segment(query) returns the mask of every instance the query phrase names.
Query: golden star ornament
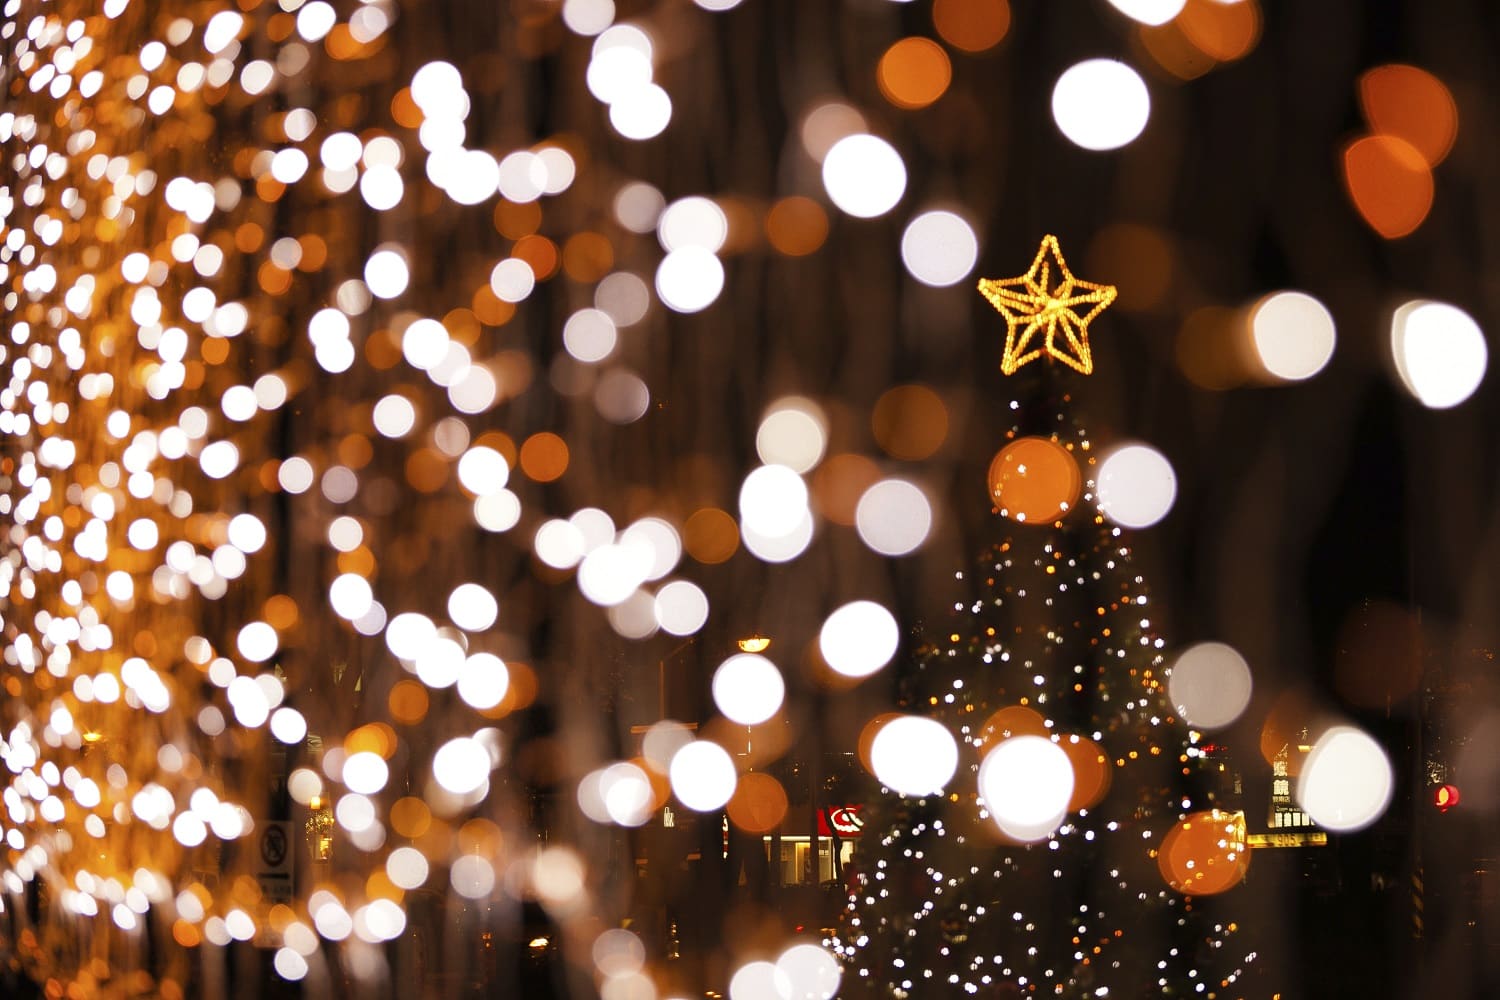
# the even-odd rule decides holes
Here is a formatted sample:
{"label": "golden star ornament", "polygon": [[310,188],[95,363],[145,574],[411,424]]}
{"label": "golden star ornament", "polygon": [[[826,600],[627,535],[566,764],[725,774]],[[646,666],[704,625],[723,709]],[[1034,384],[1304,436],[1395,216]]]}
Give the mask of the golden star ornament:
{"label": "golden star ornament", "polygon": [[980,279],[978,291],[1005,317],[1008,329],[1001,370],[1008,375],[1044,354],[1064,363],[1085,375],[1092,373],[1093,365],[1087,330],[1091,321],[1113,302],[1117,294],[1116,287],[1085,281],[1074,276],[1065,262],[1055,236],[1046,235],[1029,270],[1020,277],[1006,280]]}

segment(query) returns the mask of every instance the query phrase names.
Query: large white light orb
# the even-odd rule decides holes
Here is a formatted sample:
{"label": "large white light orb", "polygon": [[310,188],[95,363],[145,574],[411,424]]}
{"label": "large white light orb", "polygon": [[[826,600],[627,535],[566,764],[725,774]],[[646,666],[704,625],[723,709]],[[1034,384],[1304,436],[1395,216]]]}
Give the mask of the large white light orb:
{"label": "large white light orb", "polygon": [[655,83],[647,83],[630,90],[611,104],[609,115],[611,124],[622,137],[634,140],[650,139],[661,133],[671,121],[672,103],[666,91]]}
{"label": "large white light orb", "polygon": [[653,609],[656,621],[660,628],[672,635],[685,636],[692,635],[701,629],[706,622],[709,611],[709,603],[702,589],[690,581],[678,580],[666,584],[655,595]]}
{"label": "large white light orb", "polygon": [[1033,735],[1023,735],[1004,740],[986,755],[979,768],[978,787],[986,809],[1002,831],[1011,838],[1026,842],[1044,839],[1052,834],[1065,817],[1074,786],[1074,772],[1066,752],[1049,738]]}
{"label": "large white light orb", "polygon": [[1252,690],[1251,670],[1243,657],[1233,647],[1217,642],[1208,642],[1195,645],[1184,651],[1173,664],[1168,682],[1168,697],[1184,721],[1199,729],[1214,729],[1229,725],[1241,714],[1249,702]]}
{"label": "large white light orb", "polygon": [[954,285],[969,275],[977,262],[978,244],[973,228],[963,218],[949,211],[936,210],[920,214],[908,224],[901,241],[901,255],[906,269],[917,280],[929,286],[944,287]]}
{"label": "large white light orb", "polygon": [[714,254],[720,250],[728,237],[729,225],[727,216],[716,202],[701,196],[690,196],[674,202],[662,212],[657,223],[658,237],[664,250],[671,251],[695,245]]}
{"label": "large white light orb", "polygon": [[925,542],[931,529],[933,517],[930,503],[921,489],[909,481],[892,478],[878,481],[866,490],[856,505],[855,526],[862,541],[875,552],[889,556],[901,556],[912,552]]}
{"label": "large white light orb", "polygon": [[775,964],[786,1000],[832,1000],[837,995],[843,969],[838,960],[825,949],[815,944],[804,943],[788,947],[778,958]]}
{"label": "large white light orb", "polygon": [[734,972],[728,987],[728,1000],[781,1000],[788,995],[787,984],[775,964],[762,960],[754,960],[746,963]]}
{"label": "large white light orb", "polygon": [[458,795],[466,795],[479,789],[488,779],[492,761],[488,750],[476,739],[469,737],[459,737],[450,740],[438,749],[433,757],[432,766],[434,778],[443,789]]}
{"label": "large white light orb", "polygon": [[653,795],[649,778],[643,770],[631,763],[619,762],[604,769],[600,777],[599,790],[604,808],[611,821],[621,826],[634,827],[643,825],[651,817]]}
{"label": "large white light orb", "polygon": [[1110,520],[1125,527],[1142,528],[1156,523],[1166,515],[1175,500],[1177,489],[1175,474],[1168,460],[1159,452],[1147,446],[1136,444],[1117,448],[1101,462],[1097,476],[1097,492],[1099,507]]}
{"label": "large white light orb", "polygon": [[1304,762],[1297,788],[1297,801],[1315,823],[1329,830],[1341,832],[1360,829],[1374,822],[1390,803],[1393,787],[1393,773],[1389,759],[1379,744],[1365,732],[1349,726],[1335,726],[1320,737]]}
{"label": "large white light orb", "polygon": [[1150,108],[1149,94],[1141,77],[1125,63],[1107,59],[1091,59],[1079,63],[1066,70],[1057,81],[1052,95],[1052,110],[1057,126],[1069,140],[1086,149],[1098,151],[1112,150],[1126,145],[1140,135],[1148,120]]}
{"label": "large white light orb", "polygon": [[787,562],[801,555],[811,542],[814,532],[814,520],[810,511],[806,510],[796,525],[787,534],[773,535],[763,534],[746,525],[742,525],[741,538],[747,552],[764,562],[773,563]]}
{"label": "large white light orb", "polygon": [[870,761],[876,777],[885,785],[899,794],[916,797],[941,794],[955,773],[958,762],[958,746],[948,728],[935,720],[919,716],[900,716],[883,725],[870,745]]}
{"label": "large white light orb", "polygon": [[700,812],[716,811],[729,801],[737,784],[737,777],[733,761],[724,749],[711,741],[696,740],[683,745],[672,757],[668,769],[670,784],[678,799],[688,808]]}
{"label": "large white light orb", "polygon": [[907,178],[905,165],[896,150],[888,142],[868,134],[853,134],[837,141],[824,158],[822,171],[823,181],[829,196],[840,209],[850,215],[862,218],[875,218],[893,209],[904,193]]}
{"label": "large white light orb", "polygon": [[699,312],[715,302],[724,287],[725,275],[721,262],[711,251],[697,246],[687,246],[668,253],[659,264],[656,276],[656,288],[659,298],[672,310],[683,313]]}
{"label": "large white light orb", "polygon": [[742,528],[757,534],[773,538],[783,537],[795,531],[808,513],[808,489],[803,479],[791,468],[781,465],[763,465],[751,471],[743,482],[739,497]]}
{"label": "large white light orb", "polygon": [[1429,408],[1440,409],[1453,407],[1467,399],[1479,386],[1487,368],[1487,347],[1483,333],[1470,314],[1449,304],[1430,301],[1414,301],[1401,306],[1393,316],[1391,347],[1398,375],[1412,395]]}
{"label": "large white light orb", "polygon": [[1172,20],[1182,11],[1185,5],[1185,0],[1108,0],[1113,6],[1137,22],[1150,26],[1160,26]]}
{"label": "large white light orb", "polygon": [[808,473],[821,461],[827,444],[827,420],[817,403],[803,397],[783,397],[773,404],[761,421],[756,438],[757,453],[765,464],[786,466],[798,473]]}
{"label": "large white light orb", "polygon": [[1251,320],[1252,339],[1261,364],[1274,378],[1291,381],[1307,379],[1321,371],[1331,358],[1336,340],[1334,321],[1326,307],[1313,296],[1298,291],[1283,291],[1267,296],[1253,310]]}
{"label": "large white light orb", "polygon": [[829,615],[820,631],[819,647],[824,659],[835,672],[845,676],[859,678],[869,676],[884,667],[896,653],[899,643],[899,630],[894,617],[885,607],[872,601],[862,600],[843,605]]}
{"label": "large white light orb", "polygon": [[772,662],[759,654],[741,653],[727,658],[715,672],[712,682],[713,698],[720,712],[732,721],[748,726],[768,721],[780,708],[784,698],[785,686],[780,672]]}

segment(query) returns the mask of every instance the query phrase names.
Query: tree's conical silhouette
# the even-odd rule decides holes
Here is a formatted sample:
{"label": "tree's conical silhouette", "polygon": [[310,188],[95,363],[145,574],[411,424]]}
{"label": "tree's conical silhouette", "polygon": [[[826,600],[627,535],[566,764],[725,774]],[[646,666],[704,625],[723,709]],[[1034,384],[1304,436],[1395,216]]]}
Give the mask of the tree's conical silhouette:
{"label": "tree's conical silhouette", "polygon": [[[874,811],[867,855],[858,861],[865,882],[854,894],[836,945],[849,964],[844,995],[896,997],[993,996],[1137,997],[1245,995],[1245,974],[1254,955],[1216,894],[1240,882],[1245,870],[1244,824],[1229,790],[1216,787],[1200,737],[1176,716],[1167,696],[1168,659],[1153,626],[1145,581],[1131,566],[1129,544],[1100,510],[1096,492],[1097,450],[1072,412],[1072,399],[1048,386],[1045,374],[1037,391],[1016,402],[1007,447],[1018,441],[1076,460],[1083,486],[1076,503],[1044,523],[1017,522],[1015,505],[996,521],[1003,535],[961,579],[968,595],[945,620],[922,628],[901,687],[901,708],[942,722],[959,746],[959,770],[940,793],[917,797],[886,790]],[[980,787],[980,763],[1004,740],[1039,735],[1065,751],[1074,778],[1070,801],[1060,821],[1023,831],[1010,820],[1035,802],[986,802]],[[996,502],[1003,509],[1013,488],[1041,494],[1069,489],[1065,478],[1038,484],[1035,470],[1011,469]],[[1015,786],[1036,775],[1010,775]]]}

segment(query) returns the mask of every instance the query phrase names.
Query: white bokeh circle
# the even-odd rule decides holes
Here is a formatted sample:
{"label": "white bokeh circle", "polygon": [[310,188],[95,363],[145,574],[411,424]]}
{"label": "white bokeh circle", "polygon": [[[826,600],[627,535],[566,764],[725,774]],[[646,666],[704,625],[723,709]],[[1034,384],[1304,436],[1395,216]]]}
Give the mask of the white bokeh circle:
{"label": "white bokeh circle", "polygon": [[897,151],[887,142],[872,135],[861,133],[846,136],[835,143],[824,158],[822,170],[823,182],[829,196],[842,211],[858,218],[874,218],[889,212],[900,200],[905,191],[907,176],[905,165]]}
{"label": "white bokeh circle", "polygon": [[1140,75],[1124,63],[1107,59],[1091,59],[1075,64],[1061,75],[1053,89],[1052,108],[1055,122],[1064,135],[1078,146],[1095,151],[1112,150],[1126,145],[1139,136],[1146,126],[1150,109],[1149,93]]}
{"label": "white bokeh circle", "polygon": [[1071,762],[1063,749],[1049,738],[1035,735],[1020,735],[1001,741],[986,755],[979,768],[978,787],[986,809],[1003,832],[1015,840],[1035,841],[1049,837],[1065,817],[1074,786],[1074,775]]}
{"label": "white bokeh circle", "polygon": [[871,765],[877,779],[892,790],[903,795],[917,797],[941,794],[956,772],[958,761],[957,743],[945,725],[932,719],[920,716],[900,716],[884,724],[871,742],[869,754]]}

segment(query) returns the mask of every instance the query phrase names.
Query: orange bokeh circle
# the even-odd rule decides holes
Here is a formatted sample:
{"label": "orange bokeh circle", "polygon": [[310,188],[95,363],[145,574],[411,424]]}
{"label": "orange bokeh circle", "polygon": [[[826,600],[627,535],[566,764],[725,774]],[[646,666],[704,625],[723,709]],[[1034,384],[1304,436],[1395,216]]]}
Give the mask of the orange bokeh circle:
{"label": "orange bokeh circle", "polygon": [[1414,231],[1427,217],[1434,199],[1434,182],[1431,170],[1421,152],[1403,139],[1390,135],[1374,135],[1355,140],[1344,151],[1344,177],[1347,190],[1356,208],[1369,226],[1385,239],[1397,239]]}
{"label": "orange bokeh circle", "polygon": [[934,0],[932,15],[935,28],[945,41],[956,48],[968,52],[979,52],[998,44],[1004,37],[1009,27],[1011,16],[1007,0]]}
{"label": "orange bokeh circle", "polygon": [[1403,139],[1417,150],[1429,166],[1436,166],[1448,155],[1458,131],[1458,109],[1450,91],[1436,76],[1415,66],[1391,64],[1376,67],[1363,74],[1359,82],[1360,101],[1374,132]]}
{"label": "orange bokeh circle", "polygon": [[1242,815],[1210,810],[1189,815],[1180,820],[1163,839],[1157,858],[1159,869],[1166,883],[1176,891],[1191,896],[1219,894],[1233,888],[1244,880],[1249,864],[1249,848],[1244,842],[1244,824]]}
{"label": "orange bokeh circle", "polygon": [[1032,735],[1050,738],[1050,732],[1042,715],[1030,707],[1019,705],[1012,705],[998,710],[987,719],[980,731],[979,738],[986,747],[999,741],[1022,735]]}
{"label": "orange bokeh circle", "polygon": [[872,431],[879,446],[894,458],[911,461],[919,461],[931,457],[943,444],[949,432],[949,415],[941,396],[927,385],[908,384],[894,387],[881,395],[872,411],[871,420]]}
{"label": "orange bokeh circle", "polygon": [[726,809],[730,821],[738,828],[750,833],[765,833],[775,828],[785,817],[788,805],[787,795],[781,783],[773,776],[758,772],[751,772],[741,776]]}
{"label": "orange bokeh circle", "polygon": [[943,95],[951,82],[952,74],[951,64],[946,53],[940,45],[928,38],[914,36],[901,39],[892,45],[881,58],[877,70],[877,81],[884,96],[896,107],[907,109],[918,109],[930,105]]}
{"label": "orange bokeh circle", "polygon": [[1012,442],[997,454],[989,467],[988,482],[991,499],[1005,516],[1024,523],[1048,523],[1060,519],[1078,500],[1082,477],[1076,461],[1059,443],[1050,438],[1026,437]]}
{"label": "orange bokeh circle", "polygon": [[1111,784],[1111,770],[1108,757],[1100,745],[1083,736],[1070,735],[1060,738],[1059,745],[1069,758],[1074,774],[1074,785],[1068,808],[1070,812],[1091,808],[1103,799]]}

